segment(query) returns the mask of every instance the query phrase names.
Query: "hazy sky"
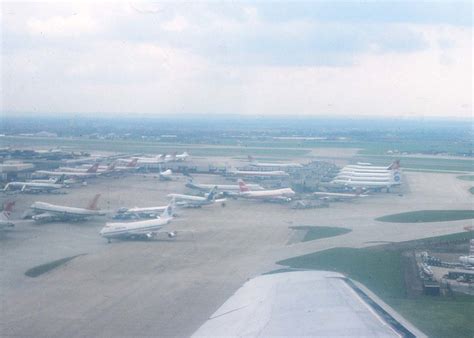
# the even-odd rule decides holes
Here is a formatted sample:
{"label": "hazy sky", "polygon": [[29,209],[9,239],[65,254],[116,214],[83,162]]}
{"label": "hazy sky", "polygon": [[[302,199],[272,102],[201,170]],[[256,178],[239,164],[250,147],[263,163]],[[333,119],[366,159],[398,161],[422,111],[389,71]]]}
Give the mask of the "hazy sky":
{"label": "hazy sky", "polygon": [[180,3],[168,2],[124,2],[95,3],[91,2],[17,3],[2,3],[1,74],[1,111],[6,112],[79,113],[127,113],[166,114],[322,115],[329,116],[349,115],[470,117],[472,112],[472,3],[444,1],[352,2],[253,2],[249,1]]}

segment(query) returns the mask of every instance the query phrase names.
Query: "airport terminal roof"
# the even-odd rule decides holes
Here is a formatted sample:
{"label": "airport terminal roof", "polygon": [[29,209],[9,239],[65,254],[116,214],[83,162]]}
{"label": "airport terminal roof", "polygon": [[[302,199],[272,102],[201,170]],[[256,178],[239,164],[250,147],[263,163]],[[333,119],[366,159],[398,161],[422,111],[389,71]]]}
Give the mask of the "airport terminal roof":
{"label": "airport terminal roof", "polygon": [[34,169],[34,165],[30,163],[16,162],[5,162],[0,164],[0,173],[16,172],[32,170]]}
{"label": "airport terminal roof", "polygon": [[193,337],[224,336],[228,337],[233,336],[268,337],[273,336],[325,336],[389,337],[412,336],[419,335],[419,331],[414,334],[390,316],[392,325],[386,321],[387,315],[381,307],[373,306],[373,301],[352,282],[339,273],[320,271],[297,271],[272,274],[260,276],[248,281],[231,297],[194,333]]}

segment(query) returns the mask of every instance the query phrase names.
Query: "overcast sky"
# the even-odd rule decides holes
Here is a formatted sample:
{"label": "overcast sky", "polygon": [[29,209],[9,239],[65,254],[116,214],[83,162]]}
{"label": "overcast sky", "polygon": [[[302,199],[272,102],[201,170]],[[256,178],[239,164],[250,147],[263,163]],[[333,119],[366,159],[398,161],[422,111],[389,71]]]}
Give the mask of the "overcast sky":
{"label": "overcast sky", "polygon": [[434,2],[300,2],[296,3],[235,1],[223,3],[122,2],[94,3],[67,2],[59,3],[2,3],[1,74],[1,111],[6,112],[22,112],[67,114],[88,113],[136,113],[157,115],[200,114],[288,115],[337,116],[345,115],[470,117],[472,112],[472,2]]}

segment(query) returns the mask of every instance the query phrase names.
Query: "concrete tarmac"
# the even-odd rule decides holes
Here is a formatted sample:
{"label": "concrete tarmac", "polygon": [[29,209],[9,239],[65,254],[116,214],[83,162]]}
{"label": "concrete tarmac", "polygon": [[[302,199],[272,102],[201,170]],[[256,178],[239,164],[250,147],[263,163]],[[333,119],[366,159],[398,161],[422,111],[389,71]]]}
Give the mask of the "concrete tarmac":
{"label": "concrete tarmac", "polygon": [[[178,230],[178,237],[170,240],[164,235],[155,241],[115,241],[109,244],[97,234],[107,219],[99,218],[80,223],[35,224],[31,221],[20,221],[14,229],[2,235],[0,239],[0,299],[0,336],[66,337],[103,336],[164,336],[183,337],[191,335],[212,313],[248,279],[278,267],[274,262],[278,260],[337,246],[360,247],[378,244],[382,242],[395,242],[459,232],[472,221],[441,222],[412,224],[375,222],[376,217],[399,212],[428,209],[472,209],[473,196],[465,188],[465,182],[456,179],[456,175],[412,172],[404,174],[406,182],[403,195],[383,193],[351,202],[333,203],[329,208],[321,209],[294,210],[285,205],[230,199],[225,207],[217,205],[200,208],[178,210],[178,217],[164,230]],[[69,189],[66,195],[16,195],[17,204],[16,219],[34,200],[73,206],[85,206],[95,193],[102,193],[100,207],[113,210],[122,207],[165,205],[168,201],[166,194],[173,192],[191,192],[184,187],[185,179],[163,183],[151,175],[131,175],[120,179],[102,178],[91,180],[89,186]],[[295,231],[288,228],[295,225],[339,226],[353,229],[349,234],[303,243],[291,243]],[[37,278],[25,277],[24,272],[34,266],[78,254],[85,254]],[[196,181],[204,183],[226,181],[218,176],[196,175]]]}

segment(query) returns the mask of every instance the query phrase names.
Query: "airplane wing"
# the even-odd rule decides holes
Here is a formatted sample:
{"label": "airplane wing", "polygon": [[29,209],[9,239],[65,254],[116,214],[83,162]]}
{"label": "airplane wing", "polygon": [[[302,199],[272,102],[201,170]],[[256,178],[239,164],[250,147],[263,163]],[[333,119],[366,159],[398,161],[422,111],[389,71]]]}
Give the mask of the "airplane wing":
{"label": "airplane wing", "polygon": [[341,337],[345,336],[364,337],[426,337],[419,331],[364,287],[338,273],[322,271],[294,271],[259,276],[248,281],[233,295],[194,333],[192,337],[312,337]]}

